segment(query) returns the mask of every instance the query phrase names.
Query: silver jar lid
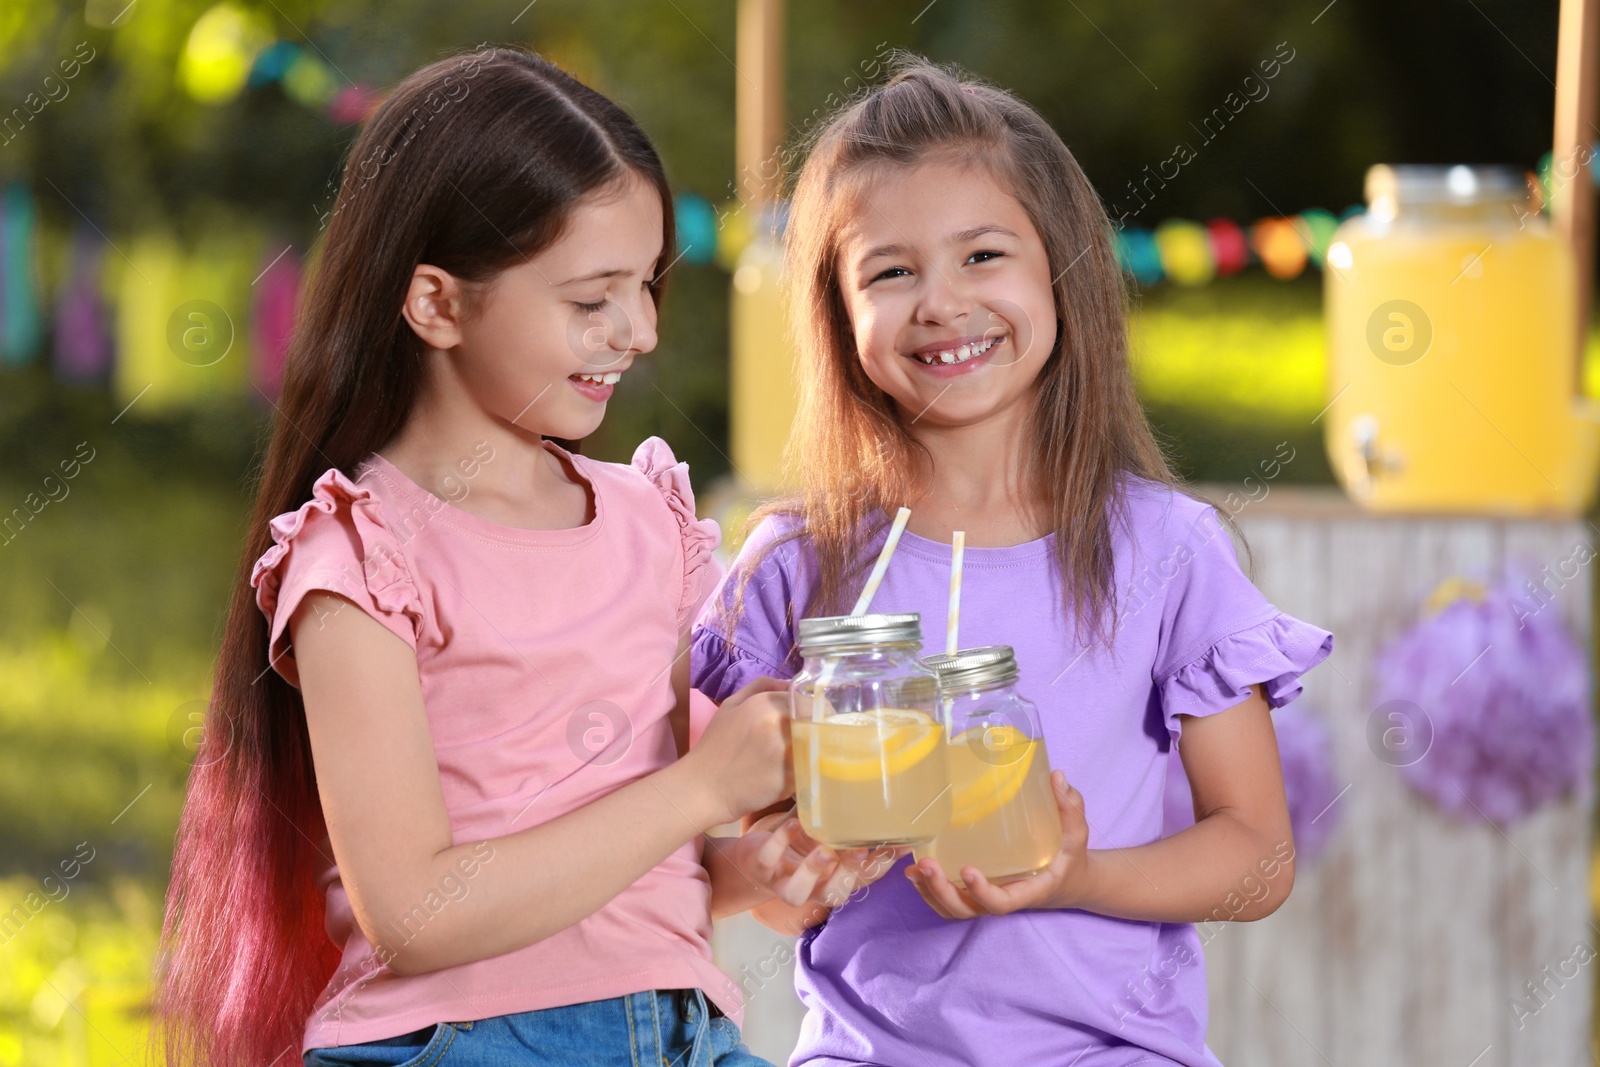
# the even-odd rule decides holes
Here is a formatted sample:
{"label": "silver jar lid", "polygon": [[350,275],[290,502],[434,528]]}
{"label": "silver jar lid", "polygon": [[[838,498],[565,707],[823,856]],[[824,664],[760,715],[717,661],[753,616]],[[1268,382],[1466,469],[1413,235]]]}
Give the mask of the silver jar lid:
{"label": "silver jar lid", "polygon": [[797,637],[801,655],[807,657],[862,650],[878,645],[908,644],[921,648],[920,614],[915,613],[898,614],[870,614],[855,616],[804,618],[798,623]]}
{"label": "silver jar lid", "polygon": [[977,647],[959,651],[954,654],[942,654],[924,658],[924,663],[935,671],[941,688],[946,691],[968,691],[1012,684],[1018,680],[1019,670],[1012,646],[996,645]]}

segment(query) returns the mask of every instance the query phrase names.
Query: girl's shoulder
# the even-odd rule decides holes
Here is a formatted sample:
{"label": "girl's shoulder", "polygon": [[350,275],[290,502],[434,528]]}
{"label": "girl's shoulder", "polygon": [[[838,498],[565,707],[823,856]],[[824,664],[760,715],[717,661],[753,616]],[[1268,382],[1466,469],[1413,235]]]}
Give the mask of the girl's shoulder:
{"label": "girl's shoulder", "polygon": [[1124,470],[1119,477],[1119,493],[1131,512],[1136,513],[1146,522],[1170,521],[1174,518],[1191,521],[1213,505],[1196,497],[1180,486],[1171,485]]}
{"label": "girl's shoulder", "polygon": [[729,596],[753,584],[759,584],[773,596],[794,597],[816,580],[817,563],[815,549],[806,528],[803,516],[795,512],[778,511],[769,513],[748,528],[729,571],[724,593]]}
{"label": "girl's shoulder", "polygon": [[294,511],[282,513],[268,522],[272,543],[253,565],[250,580],[258,607],[269,621],[273,664],[291,683],[298,684],[292,658],[287,652],[287,623],[299,602],[313,590],[331,591],[357,604],[415,649],[425,617],[423,600],[404,550],[404,518],[395,515],[393,501],[369,465],[362,464],[353,479],[337,468],[330,468],[314,481],[310,498]]}
{"label": "girl's shoulder", "polygon": [[281,513],[268,521],[272,544],[253,566],[251,582],[259,591],[282,577],[279,572],[291,554],[314,558],[317,569],[335,571],[352,569],[357,573],[404,569],[398,530],[404,519],[395,513],[396,506],[370,464],[357,466],[354,479],[337,468],[329,468],[313,482],[310,498],[293,511]]}
{"label": "girl's shoulder", "polygon": [[1221,526],[1219,514],[1213,504],[1182,489],[1129,472],[1120,475],[1117,507],[1113,514],[1114,520],[1120,520],[1119,534],[1138,550],[1149,550],[1188,541],[1198,532],[1207,536]]}
{"label": "girl's shoulder", "polygon": [[792,544],[796,550],[810,546],[810,538],[807,533],[803,517],[798,512],[776,511],[766,515],[750,529],[740,549],[741,556],[762,554]]}
{"label": "girl's shoulder", "polygon": [[714,535],[718,527],[710,520],[697,520],[688,464],[677,459],[669,445],[661,437],[650,436],[638,445],[628,463],[610,462],[568,452],[575,465],[601,489],[620,495],[622,506],[657,512],[664,506],[681,528],[699,522]]}
{"label": "girl's shoulder", "polygon": [[639,443],[629,464],[607,462],[575,455],[571,458],[593,482],[597,492],[606,493],[608,512],[615,515],[619,509],[631,520],[662,521],[682,548],[684,586],[680,606],[680,622],[691,619],[721,575],[714,556],[721,539],[720,528],[714,519],[698,517],[687,463],[677,460],[668,443],[654,435]]}
{"label": "girl's shoulder", "polygon": [[686,551],[697,557],[710,555],[720,542],[720,529],[714,519],[698,519],[688,464],[677,459],[668,444],[658,436],[647,437],[637,446],[629,463],[615,463],[572,454],[573,461],[600,491],[608,493],[607,508],[614,512],[619,506],[637,517],[667,515],[683,540]]}

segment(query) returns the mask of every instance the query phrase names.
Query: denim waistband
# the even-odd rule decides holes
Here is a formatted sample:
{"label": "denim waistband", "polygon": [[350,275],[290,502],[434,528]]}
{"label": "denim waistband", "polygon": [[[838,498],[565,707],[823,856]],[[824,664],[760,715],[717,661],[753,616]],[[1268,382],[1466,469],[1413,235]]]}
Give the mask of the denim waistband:
{"label": "denim waistband", "polygon": [[748,1053],[735,1028],[698,988],[645,991],[598,1001],[459,1022],[444,1022],[399,1036],[353,1045],[308,1050],[304,1058],[305,1067],[485,1067],[515,1062],[612,1064],[616,1067],[747,1067],[772,1065]]}

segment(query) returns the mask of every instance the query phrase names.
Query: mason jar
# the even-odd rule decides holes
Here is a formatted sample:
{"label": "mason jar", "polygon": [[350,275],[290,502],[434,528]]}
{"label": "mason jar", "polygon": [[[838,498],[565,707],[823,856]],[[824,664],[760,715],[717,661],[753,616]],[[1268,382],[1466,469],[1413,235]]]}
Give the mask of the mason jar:
{"label": "mason jar", "polygon": [[951,815],[945,828],[932,841],[914,848],[915,859],[933,858],[953,884],[965,885],[960,872],[972,866],[993,884],[1027,877],[1047,867],[1059,852],[1062,833],[1060,817],[1050,781],[1051,770],[1037,707],[1016,688],[1020,672],[1011,646],[985,646],[927,658],[924,662],[936,671],[949,728],[948,742],[943,747],[951,789]]}
{"label": "mason jar", "polygon": [[798,645],[805,664],[791,684],[792,745],[798,817],[808,836],[834,848],[913,844],[927,841],[945,827],[951,812],[944,747],[947,733],[940,715],[937,675],[917,658],[921,647],[920,617],[913,613],[810,618],[798,623]]}
{"label": "mason jar", "polygon": [[1378,165],[1366,174],[1367,211],[1340,224],[1328,249],[1324,276],[1329,406],[1322,420],[1330,465],[1351,496],[1372,510],[1517,514],[1582,512],[1592,500],[1600,458],[1600,431],[1577,387],[1580,353],[1576,331],[1576,282],[1571,250],[1530,203],[1523,173],[1504,167]]}

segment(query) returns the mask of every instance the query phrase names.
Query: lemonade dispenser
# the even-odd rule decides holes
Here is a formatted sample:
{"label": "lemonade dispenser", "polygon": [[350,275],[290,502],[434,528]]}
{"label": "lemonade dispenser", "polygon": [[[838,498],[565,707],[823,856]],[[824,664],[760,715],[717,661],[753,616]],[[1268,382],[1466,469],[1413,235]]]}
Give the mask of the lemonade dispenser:
{"label": "lemonade dispenser", "polygon": [[1020,673],[1011,646],[986,646],[925,659],[937,674],[949,723],[949,738],[943,747],[951,788],[951,815],[947,827],[930,842],[914,848],[915,859],[933,858],[952,882],[961,885],[961,869],[975,866],[992,884],[1028,877],[1049,865],[1059,850],[1063,830],[1050,782],[1051,771],[1037,709],[1015,687]]}
{"label": "lemonade dispenser", "polygon": [[1524,176],[1508,167],[1377,166],[1365,178],[1369,211],[1341,224],[1327,252],[1325,275],[1329,405],[1323,417],[1326,446],[1336,476],[1353,497],[1373,510],[1517,514],[1582,512],[1590,504],[1600,461],[1600,426],[1581,414],[1574,333],[1576,286],[1571,250],[1528,202]]}
{"label": "lemonade dispenser", "polygon": [[944,749],[947,734],[940,712],[936,673],[917,659],[922,645],[920,617],[913,613],[811,618],[798,622],[798,642],[804,668],[791,682],[792,747],[799,821],[810,838],[835,848],[914,844],[932,839],[950,821],[951,801]]}

